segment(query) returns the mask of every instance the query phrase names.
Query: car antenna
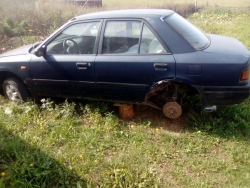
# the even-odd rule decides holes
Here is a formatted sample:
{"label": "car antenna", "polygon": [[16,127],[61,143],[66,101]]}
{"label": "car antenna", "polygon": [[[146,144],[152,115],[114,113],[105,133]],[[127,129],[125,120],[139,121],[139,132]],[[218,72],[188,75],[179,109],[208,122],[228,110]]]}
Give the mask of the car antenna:
{"label": "car antenna", "polygon": [[90,0],[87,0],[83,5],[80,10],[79,10],[75,16],[75,17],[78,16],[78,15],[84,7],[88,2]]}

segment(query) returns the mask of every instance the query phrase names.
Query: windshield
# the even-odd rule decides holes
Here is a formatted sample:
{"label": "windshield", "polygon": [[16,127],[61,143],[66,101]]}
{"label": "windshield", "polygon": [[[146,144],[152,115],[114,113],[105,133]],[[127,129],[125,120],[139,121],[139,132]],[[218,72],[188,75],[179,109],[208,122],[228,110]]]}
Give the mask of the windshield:
{"label": "windshield", "polygon": [[165,17],[165,22],[167,23],[181,35],[192,47],[198,50],[204,49],[206,47],[210,44],[210,41],[208,37],[201,31],[185,19],[179,15],[175,13],[170,16],[166,18]]}
{"label": "windshield", "polygon": [[46,40],[42,42],[34,47],[35,48],[30,49],[30,53],[32,53],[36,50],[34,49],[38,49],[43,45],[45,44],[43,43],[47,41],[51,38],[58,32],[68,24],[68,22],[67,22],[59,28],[54,32],[46,39],[44,39]]}

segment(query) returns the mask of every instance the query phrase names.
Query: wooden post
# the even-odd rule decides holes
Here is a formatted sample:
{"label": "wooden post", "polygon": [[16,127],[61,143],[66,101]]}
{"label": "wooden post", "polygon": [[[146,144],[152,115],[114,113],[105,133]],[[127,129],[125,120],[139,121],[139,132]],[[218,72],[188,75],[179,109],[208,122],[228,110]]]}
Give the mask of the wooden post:
{"label": "wooden post", "polygon": [[133,104],[123,104],[115,103],[114,106],[118,106],[119,108],[119,114],[120,118],[127,120],[129,120],[133,119],[134,115],[134,111]]}

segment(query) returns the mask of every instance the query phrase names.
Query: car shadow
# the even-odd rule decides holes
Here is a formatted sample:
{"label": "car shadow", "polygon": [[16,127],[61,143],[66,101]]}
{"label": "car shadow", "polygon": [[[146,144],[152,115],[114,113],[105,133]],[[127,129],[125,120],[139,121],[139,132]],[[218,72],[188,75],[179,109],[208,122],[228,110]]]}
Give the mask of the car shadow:
{"label": "car shadow", "polygon": [[77,175],[74,171],[67,168],[62,164],[57,161],[47,154],[31,144],[23,140],[18,136],[14,133],[3,128],[0,121],[0,183],[0,187],[87,187],[86,181]]}

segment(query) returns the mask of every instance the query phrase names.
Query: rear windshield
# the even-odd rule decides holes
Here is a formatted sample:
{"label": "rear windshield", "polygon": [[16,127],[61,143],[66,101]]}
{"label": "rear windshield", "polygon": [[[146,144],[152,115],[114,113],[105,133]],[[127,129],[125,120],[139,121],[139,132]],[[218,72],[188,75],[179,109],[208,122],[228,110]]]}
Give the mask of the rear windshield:
{"label": "rear windshield", "polygon": [[204,49],[206,47],[210,44],[210,41],[208,37],[201,31],[185,19],[179,15],[175,13],[165,19],[166,22],[182,36],[192,47],[198,50]]}

